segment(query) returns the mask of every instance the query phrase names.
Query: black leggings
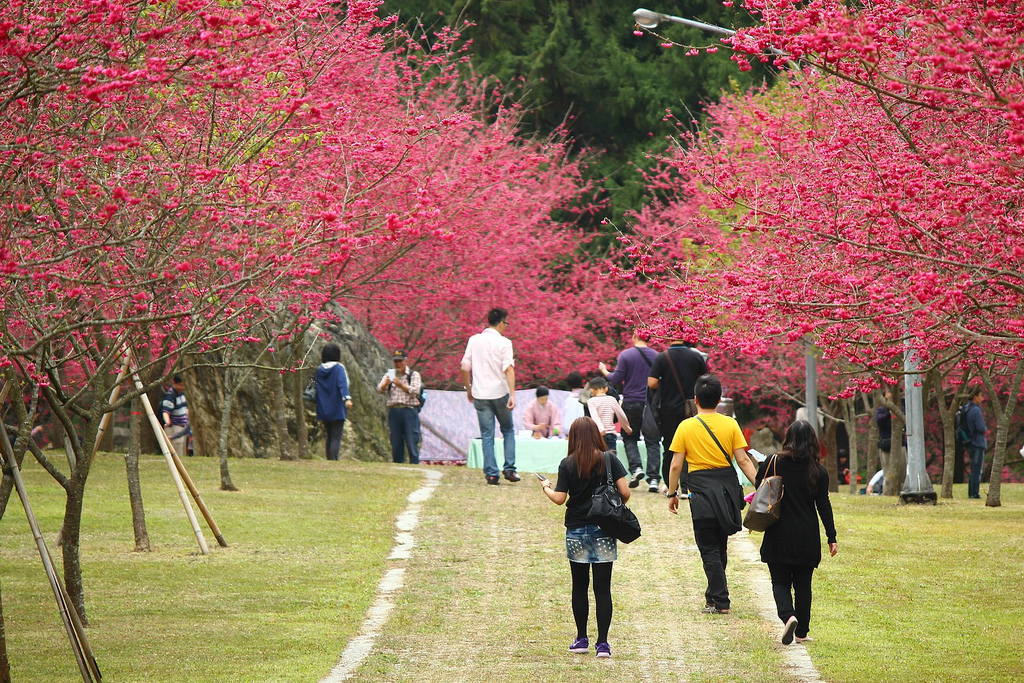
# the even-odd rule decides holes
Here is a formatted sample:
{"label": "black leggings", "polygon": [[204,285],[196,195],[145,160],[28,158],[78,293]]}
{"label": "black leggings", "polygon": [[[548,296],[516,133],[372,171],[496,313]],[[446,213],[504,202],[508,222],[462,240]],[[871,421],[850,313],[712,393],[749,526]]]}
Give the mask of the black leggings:
{"label": "black leggings", "polygon": [[572,581],[572,610],[577,629],[577,638],[587,638],[587,625],[589,614],[588,590],[590,581],[590,573],[592,568],[598,630],[597,643],[606,643],[613,611],[610,588],[613,562],[589,563],[570,562]]}
{"label": "black leggings", "polygon": [[808,634],[811,611],[812,595],[811,583],[814,567],[810,566],[779,563],[768,563],[773,592],[780,620],[785,623],[792,616],[796,616],[799,622],[794,635],[803,638]]}

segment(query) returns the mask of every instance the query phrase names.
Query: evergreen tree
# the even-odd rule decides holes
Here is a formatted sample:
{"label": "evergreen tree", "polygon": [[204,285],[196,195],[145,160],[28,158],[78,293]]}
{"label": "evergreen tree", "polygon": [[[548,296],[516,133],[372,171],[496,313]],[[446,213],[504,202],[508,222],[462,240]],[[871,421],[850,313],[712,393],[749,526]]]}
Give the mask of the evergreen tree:
{"label": "evergreen tree", "polygon": [[[401,23],[417,31],[434,30],[446,25],[457,27],[470,42],[475,70],[495,77],[508,86],[521,83],[525,110],[523,134],[546,135],[564,123],[578,150],[590,149],[602,153],[589,164],[589,174],[609,202],[602,215],[619,223],[624,212],[639,206],[646,194],[638,169],[645,167],[650,153],[663,150],[676,125],[665,120],[668,109],[687,126],[724,89],[744,89],[765,79],[764,71],[739,72],[727,49],[687,57],[687,46],[666,48],[652,35],[635,36],[631,15],[637,1],[532,0],[385,0],[384,11],[397,14]],[[660,3],[655,10],[726,27],[749,25],[749,16],[711,0],[687,0]],[[664,25],[658,32],[681,45],[698,47],[719,46],[718,37],[678,25]]]}

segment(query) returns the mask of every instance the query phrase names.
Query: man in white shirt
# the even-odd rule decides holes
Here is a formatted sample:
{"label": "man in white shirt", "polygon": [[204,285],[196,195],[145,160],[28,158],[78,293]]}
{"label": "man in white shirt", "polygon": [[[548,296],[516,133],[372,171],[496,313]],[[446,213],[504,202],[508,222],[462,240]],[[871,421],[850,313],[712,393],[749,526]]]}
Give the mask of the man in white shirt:
{"label": "man in white shirt", "polygon": [[517,482],[521,480],[515,469],[515,433],[512,416],[515,405],[515,383],[514,362],[512,341],[503,336],[509,326],[507,309],[493,307],[488,314],[488,328],[470,338],[461,364],[461,375],[468,399],[475,407],[480,427],[486,482],[491,485],[498,485],[500,480],[494,452],[495,417],[500,427],[504,443],[504,466],[501,472],[508,481]]}

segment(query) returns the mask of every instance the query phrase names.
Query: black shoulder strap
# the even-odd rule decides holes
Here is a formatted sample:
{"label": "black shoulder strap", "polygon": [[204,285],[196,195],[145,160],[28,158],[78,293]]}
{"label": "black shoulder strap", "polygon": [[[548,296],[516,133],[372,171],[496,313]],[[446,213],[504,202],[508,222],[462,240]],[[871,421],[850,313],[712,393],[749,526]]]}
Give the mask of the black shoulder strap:
{"label": "black shoulder strap", "polygon": [[711,436],[714,441],[726,457],[728,462],[731,467],[732,465],[732,458],[731,454],[726,451],[719,441],[714,433],[706,423],[705,421],[698,416],[695,417],[705,428]]}
{"label": "black shoulder strap", "polygon": [[687,398],[684,392],[678,375],[671,357],[671,351],[672,347],[670,347],[665,352],[672,373],[681,399],[685,400]]}
{"label": "black shoulder strap", "polygon": [[605,451],[604,455],[605,457],[606,472],[607,482],[609,486],[613,486],[614,482],[611,471],[611,451]]}
{"label": "black shoulder strap", "polygon": [[652,361],[641,351],[639,347],[633,347],[639,354],[642,360],[647,364],[648,368],[652,368]]}

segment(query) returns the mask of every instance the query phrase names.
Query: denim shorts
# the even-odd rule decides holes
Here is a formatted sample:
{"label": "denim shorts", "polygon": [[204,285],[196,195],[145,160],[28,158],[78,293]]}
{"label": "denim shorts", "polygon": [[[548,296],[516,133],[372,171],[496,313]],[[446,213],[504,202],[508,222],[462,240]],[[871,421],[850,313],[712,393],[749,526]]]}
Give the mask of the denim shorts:
{"label": "denim shorts", "polygon": [[615,538],[609,536],[596,525],[585,525],[581,527],[566,529],[566,552],[568,561],[582,563],[597,563],[612,562],[617,559],[617,542]]}

